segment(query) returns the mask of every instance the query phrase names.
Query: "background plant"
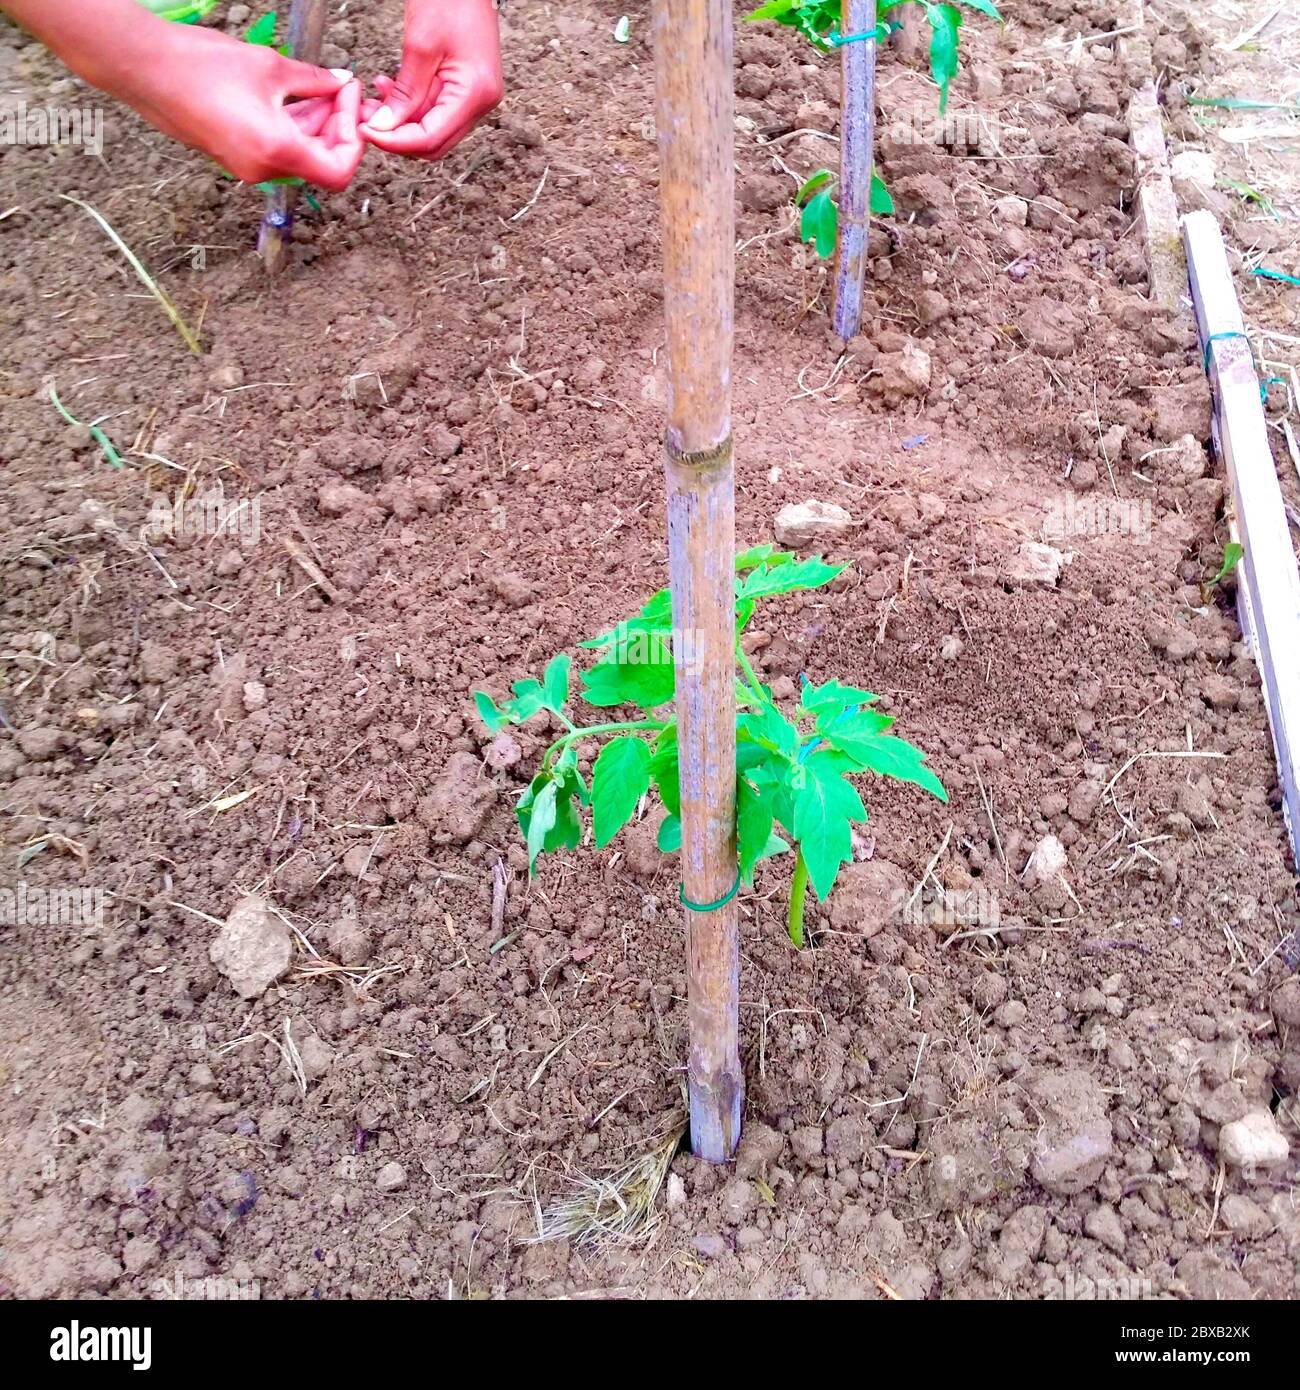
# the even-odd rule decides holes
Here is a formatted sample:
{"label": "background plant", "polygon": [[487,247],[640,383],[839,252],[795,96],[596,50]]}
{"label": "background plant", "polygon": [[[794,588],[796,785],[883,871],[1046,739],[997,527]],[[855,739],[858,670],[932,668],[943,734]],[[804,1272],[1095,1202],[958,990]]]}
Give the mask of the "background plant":
{"label": "background plant", "polygon": [[[867,772],[917,785],[945,802],[947,794],[919,749],[889,731],[894,719],[874,709],[877,695],[833,680],[817,685],[802,677],[797,706],[787,715],[755,672],[740,640],[758,605],[779,595],[821,588],[845,569],[816,557],[802,560],[765,544],[737,557],[735,588],[736,732],[736,828],[739,882],[750,886],[760,861],[793,851],[787,919],[791,940],[802,947],[805,896],[809,883],[821,901],[831,893],[843,864],[852,861],[852,823],[867,821],[867,811],[850,776]],[[477,713],[490,733],[546,714],[565,730],[546,749],[539,769],[516,805],[517,818],[527,845],[530,874],[540,853],[578,847],[584,836],[584,812],[590,810],[595,846],[602,849],[631,820],[643,798],[653,792],[667,811],[658,833],[658,849],[669,854],[681,846],[681,820],[672,617],[670,591],[663,588],[650,597],[637,614],[581,646],[603,653],[581,676],[581,702],[598,710],[634,706],[639,717],[580,725],[575,721],[571,658],[564,652],[551,659],[540,677],[514,682],[511,699],[499,704],[486,692],[474,692]],[[578,746],[590,740],[602,741],[587,784],[580,769]]]}

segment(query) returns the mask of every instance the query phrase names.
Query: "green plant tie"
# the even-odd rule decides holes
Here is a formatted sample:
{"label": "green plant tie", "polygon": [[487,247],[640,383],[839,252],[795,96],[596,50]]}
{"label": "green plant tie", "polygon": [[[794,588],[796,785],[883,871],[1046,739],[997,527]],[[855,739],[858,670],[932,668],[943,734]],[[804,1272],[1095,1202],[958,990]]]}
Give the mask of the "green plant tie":
{"label": "green plant tie", "polygon": [[1283,272],[1261,268],[1257,268],[1250,271],[1253,276],[1279,281],[1290,284],[1300,286],[1300,278]]}
{"label": "green plant tie", "polygon": [[715,911],[727,905],[738,893],[741,887],[741,875],[738,869],[736,880],[731,889],[723,896],[714,902],[705,904],[697,904],[686,897],[684,883],[679,885],[679,900],[684,907],[693,912],[704,913]]}
{"label": "green plant tie", "polygon": [[1227,330],[1210,335],[1205,344],[1204,353],[1204,369],[1208,376],[1210,368],[1212,347],[1215,342],[1235,338],[1240,338],[1248,342],[1247,335],[1243,332],[1232,330]]}
{"label": "green plant tie", "polygon": [[902,27],[896,23],[884,21],[871,30],[851,35],[841,35],[834,29],[829,32],[825,40],[828,45],[836,47],[859,41],[881,41],[896,29]]}

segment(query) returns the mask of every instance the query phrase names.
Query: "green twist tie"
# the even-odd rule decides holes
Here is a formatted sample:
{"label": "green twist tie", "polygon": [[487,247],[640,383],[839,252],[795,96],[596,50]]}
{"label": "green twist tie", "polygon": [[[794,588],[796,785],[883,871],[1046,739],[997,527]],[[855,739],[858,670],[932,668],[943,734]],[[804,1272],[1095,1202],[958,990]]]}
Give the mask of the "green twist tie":
{"label": "green twist tie", "polygon": [[708,904],[698,904],[686,898],[684,884],[679,884],[679,900],[684,907],[693,912],[705,913],[717,910],[725,906],[735,898],[741,887],[741,876],[738,869],[736,881],[728,892],[716,901]]}
{"label": "green twist tie", "polygon": [[1248,342],[1247,336],[1244,332],[1229,330],[1210,335],[1205,344],[1204,353],[1204,370],[1209,374],[1211,359],[1211,351],[1213,344],[1217,341],[1235,338],[1240,338]]}
{"label": "green twist tie", "polygon": [[824,41],[831,47],[836,47],[859,41],[881,41],[896,29],[902,26],[886,21],[877,25],[874,29],[851,35],[840,35],[837,30],[832,29]]}

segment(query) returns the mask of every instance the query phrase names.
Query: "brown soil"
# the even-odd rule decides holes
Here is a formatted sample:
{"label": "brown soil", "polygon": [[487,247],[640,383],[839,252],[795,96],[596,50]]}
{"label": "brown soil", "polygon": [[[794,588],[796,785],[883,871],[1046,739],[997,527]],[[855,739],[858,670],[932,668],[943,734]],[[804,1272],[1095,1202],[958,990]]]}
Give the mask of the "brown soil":
{"label": "brown soil", "polygon": [[[796,955],[783,935],[781,875],[769,864],[741,905],[747,1128],[734,1169],[674,1158],[649,1239],[635,1246],[527,1243],[539,1210],[648,1153],[680,1124],[686,1012],[675,868],[651,853],[652,825],[547,861],[530,885],[512,811],[546,731],[491,744],[469,706],[619,618],[664,580],[656,167],[645,4],[631,4],[632,42],[612,42],[615,9],[508,6],[509,99],[501,115],[438,168],[369,157],[355,186],[301,224],[296,266],[269,289],[251,252],[259,198],[120,112],[109,113],[103,163],[77,150],[6,149],[0,171],[4,332],[0,799],[8,879],[108,890],[103,925],[0,927],[0,1287],[8,1296],[148,1295],[218,1277],[266,1297],[608,1295],[1071,1297],[1159,1294],[1288,1298],[1298,1293],[1296,896],[1259,685],[1226,594],[1201,595],[1223,549],[1221,468],[1205,456],[1209,402],[1191,330],[1147,306],[1122,109],[1146,66],[1096,42],[1073,64],[1062,41],[1119,23],[1103,0],[1009,0],[1004,32],[971,17],[952,110],[988,117],[997,146],[882,136],[879,162],[901,210],[872,240],[873,323],[841,363],[825,324],[825,274],[796,241],[791,192],[835,147],[798,129],[833,129],[836,74],[786,34],[746,29],[739,40],[737,462],[741,539],[766,540],[781,505],[814,497],[847,508],[855,526],[831,551],[853,568],[826,593],[774,605],[757,660],[770,680],[836,676],[877,689],[951,789],[946,809],[905,787],[866,787],[872,820],[840,897],[809,913],[816,946]],[[294,969],[258,998],[242,1000],[209,959],[217,925],[248,892],[268,898],[298,930]],[[261,538],[141,538],[153,506],[181,488],[259,501]],[[192,360],[99,231],[60,192],[94,203],[204,329],[205,357]],[[934,878],[997,903],[998,921],[952,938],[896,911],[939,849]],[[86,99],[38,48],[1,31],[0,80],[30,102]],[[330,39],[365,73],[392,62],[401,6],[387,0],[335,24]],[[1293,1155],[1270,1168],[1221,1163],[1220,1131],[1249,1110],[1271,1111]],[[881,100],[891,117],[934,104],[921,68],[884,54]],[[1053,537],[1048,523],[1119,497],[1142,524]],[[1198,63],[1198,33],[1149,12],[1154,64]],[[47,381],[78,420],[99,420],[128,461],[119,471],[52,407]],[[1020,547],[1043,540],[1070,555],[1056,582],[1031,578]],[[1049,834],[1069,855],[1063,880],[1027,867]],[[509,880],[501,923],[491,911],[496,864]],[[304,1095],[280,1045],[301,1056]],[[324,571],[315,587],[289,549]]]}

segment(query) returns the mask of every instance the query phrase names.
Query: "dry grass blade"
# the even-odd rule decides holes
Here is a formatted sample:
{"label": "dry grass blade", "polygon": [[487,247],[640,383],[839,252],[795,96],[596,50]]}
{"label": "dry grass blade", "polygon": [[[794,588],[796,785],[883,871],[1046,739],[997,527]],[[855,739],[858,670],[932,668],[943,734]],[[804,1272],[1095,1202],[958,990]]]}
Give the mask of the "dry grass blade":
{"label": "dry grass blade", "polygon": [[570,1239],[581,1245],[604,1241],[635,1242],[645,1238],[659,1221],[653,1206],[686,1128],[683,1122],[668,1132],[659,1144],[613,1177],[603,1180],[583,1175],[574,1180],[577,1191],[540,1215],[538,1232],[526,1243],[536,1243],[558,1239]]}
{"label": "dry grass blade", "polygon": [[201,348],[197,336],[187,325],[176,306],[166,293],[156,282],[130,248],[103,215],[91,205],[71,195],[59,194],[63,199],[80,207],[94,218],[128,262],[140,280],[159,303],[193,354],[201,356]]}

